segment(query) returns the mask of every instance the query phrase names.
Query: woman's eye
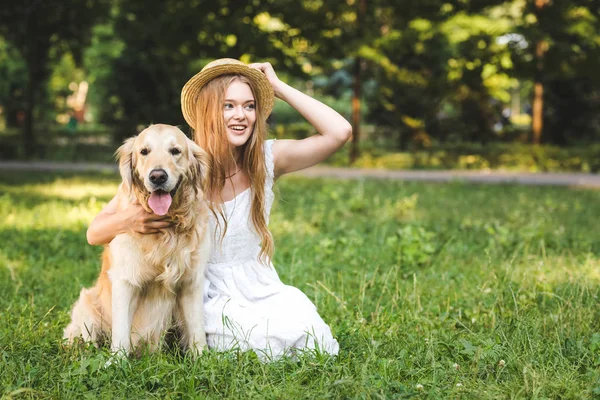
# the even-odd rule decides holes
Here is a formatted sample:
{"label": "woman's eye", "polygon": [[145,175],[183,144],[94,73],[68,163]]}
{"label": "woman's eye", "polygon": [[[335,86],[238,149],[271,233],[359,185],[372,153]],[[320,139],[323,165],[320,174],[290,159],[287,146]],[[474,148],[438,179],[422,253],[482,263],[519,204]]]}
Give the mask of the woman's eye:
{"label": "woman's eye", "polygon": [[170,153],[175,156],[176,155],[180,154],[182,152],[179,149],[175,148],[174,148],[170,150]]}
{"label": "woman's eye", "polygon": [[255,104],[248,104],[246,107],[246,109],[250,110],[254,110],[255,108]]}
{"label": "woman's eye", "polygon": [[229,109],[233,108],[233,105],[230,103],[225,103],[224,106],[225,109]]}
{"label": "woman's eye", "polygon": [[142,149],[140,152],[141,155],[145,156],[149,153],[148,149]]}

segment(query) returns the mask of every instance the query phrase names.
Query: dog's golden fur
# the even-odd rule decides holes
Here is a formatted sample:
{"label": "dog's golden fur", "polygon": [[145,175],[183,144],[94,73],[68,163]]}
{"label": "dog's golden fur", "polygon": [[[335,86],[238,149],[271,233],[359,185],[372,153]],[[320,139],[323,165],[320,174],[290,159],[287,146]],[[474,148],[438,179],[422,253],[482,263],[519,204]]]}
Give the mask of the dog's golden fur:
{"label": "dog's golden fur", "polygon": [[94,288],[82,289],[79,299],[72,308],[72,320],[65,330],[64,337],[70,342],[80,336],[87,341],[99,342],[110,337],[112,351],[129,351],[141,342],[146,343],[151,351],[156,349],[164,332],[175,324],[180,329],[183,347],[201,352],[206,343],[203,325],[203,286],[204,268],[209,256],[211,235],[207,234],[208,224],[208,209],[201,189],[208,172],[207,154],[178,129],[168,125],[151,125],[136,137],[128,139],[118,150],[119,168],[123,181],[117,192],[117,209],[121,210],[136,200],[150,213],[149,198],[156,185],[150,178],[152,171],[165,171],[168,178],[163,186],[164,191],[174,194],[167,214],[175,224],[157,234],[126,233],[118,235],[105,248],[102,258],[102,270]]}

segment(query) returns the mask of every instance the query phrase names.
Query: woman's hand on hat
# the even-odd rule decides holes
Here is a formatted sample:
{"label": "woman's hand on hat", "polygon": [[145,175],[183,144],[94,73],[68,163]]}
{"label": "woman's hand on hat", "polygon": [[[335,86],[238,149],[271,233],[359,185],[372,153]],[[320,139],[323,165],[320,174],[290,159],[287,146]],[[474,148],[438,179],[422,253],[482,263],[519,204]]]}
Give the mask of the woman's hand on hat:
{"label": "woman's hand on hat", "polygon": [[268,61],[263,63],[254,63],[247,65],[251,68],[256,69],[264,73],[267,79],[271,84],[275,93],[275,96],[279,97],[278,91],[279,87],[282,83],[277,76],[272,65]]}

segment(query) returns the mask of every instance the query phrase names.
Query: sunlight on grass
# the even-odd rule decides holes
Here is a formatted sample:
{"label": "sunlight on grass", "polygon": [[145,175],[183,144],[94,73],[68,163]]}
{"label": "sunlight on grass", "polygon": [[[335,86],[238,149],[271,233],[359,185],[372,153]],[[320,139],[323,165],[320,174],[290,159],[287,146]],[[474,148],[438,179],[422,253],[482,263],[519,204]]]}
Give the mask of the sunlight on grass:
{"label": "sunlight on grass", "polygon": [[87,181],[83,178],[74,177],[72,178],[59,178],[50,183],[28,183],[21,185],[14,185],[0,184],[0,213],[6,217],[0,221],[0,227],[11,227],[19,229],[46,228],[77,229],[89,224],[102,208],[114,195],[117,189],[117,181],[95,180]]}
{"label": "sunlight on grass", "polygon": [[550,288],[561,284],[574,283],[586,286],[594,286],[600,284],[600,258],[590,255],[585,260],[581,260],[572,256],[564,255],[552,255],[541,259],[538,257],[529,257],[530,262],[523,263],[516,268],[515,274],[520,282],[526,287],[530,285],[536,285]]}
{"label": "sunlight on grass", "polygon": [[9,258],[1,248],[0,250],[0,267],[6,268],[9,272],[11,281],[15,282],[18,280],[18,276],[17,271],[23,267],[23,261],[14,260]]}
{"label": "sunlight on grass", "polygon": [[88,225],[92,220],[101,210],[106,203],[104,202],[99,202],[93,197],[80,204],[73,205],[65,204],[57,200],[53,200],[43,203],[37,205],[27,209],[15,209],[5,203],[11,199],[5,196],[0,198],[0,213],[5,214],[5,219],[0,222],[0,228],[5,227],[11,227],[19,229],[47,228],[73,229]]}
{"label": "sunlight on grass", "polygon": [[21,196],[40,196],[65,200],[79,200],[90,197],[111,198],[115,195],[117,188],[117,184],[108,184],[80,183],[67,180],[58,180],[50,184],[14,186],[0,185],[0,193],[3,192]]}
{"label": "sunlight on grass", "polygon": [[286,220],[274,221],[270,226],[271,231],[273,235],[294,234],[301,236],[307,235],[311,235],[315,234],[319,231],[315,226],[311,225],[310,221],[307,221],[302,218],[295,218],[292,220]]}

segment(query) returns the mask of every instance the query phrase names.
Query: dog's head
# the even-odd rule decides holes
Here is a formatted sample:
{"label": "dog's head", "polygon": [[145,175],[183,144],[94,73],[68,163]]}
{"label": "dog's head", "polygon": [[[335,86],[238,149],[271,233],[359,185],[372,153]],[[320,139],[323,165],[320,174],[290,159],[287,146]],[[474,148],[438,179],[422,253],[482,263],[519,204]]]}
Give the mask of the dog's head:
{"label": "dog's head", "polygon": [[120,172],[125,190],[133,193],[143,206],[158,215],[167,215],[169,211],[187,192],[195,197],[204,185],[204,181],[208,173],[208,166],[207,153],[196,144],[185,136],[183,132],[176,127],[169,125],[157,124],[150,126],[141,132],[138,136],[128,139],[117,151]]}

